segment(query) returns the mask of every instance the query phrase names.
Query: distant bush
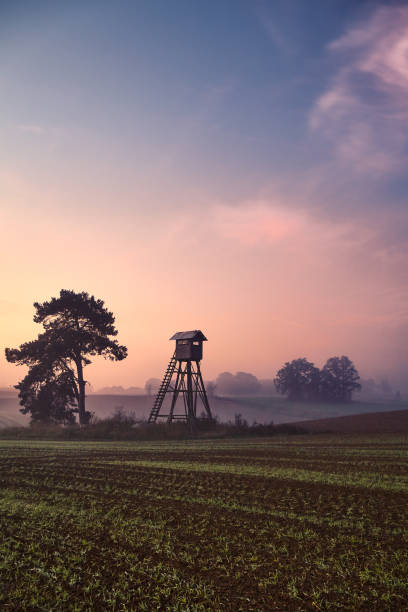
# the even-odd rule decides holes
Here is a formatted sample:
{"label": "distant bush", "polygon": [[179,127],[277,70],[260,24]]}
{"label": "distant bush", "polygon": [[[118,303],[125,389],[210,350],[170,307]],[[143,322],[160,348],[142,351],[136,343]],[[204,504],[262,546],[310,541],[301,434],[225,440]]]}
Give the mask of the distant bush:
{"label": "distant bush", "polygon": [[0,429],[0,439],[33,439],[56,440],[110,440],[114,441],[139,440],[179,440],[197,438],[215,438],[251,436],[267,436],[279,434],[301,434],[306,432],[302,429],[293,425],[286,425],[262,424],[254,423],[250,426],[240,415],[236,415],[235,422],[222,423],[198,420],[193,429],[186,423],[162,423],[150,424],[145,421],[137,420],[133,413],[126,413],[122,408],[118,408],[112,416],[104,419],[93,418],[88,426],[82,428],[78,425],[47,425],[33,424],[28,427],[12,427]]}
{"label": "distant bush", "polygon": [[243,372],[238,372],[234,375],[229,372],[222,372],[217,378],[215,382],[215,387],[217,395],[256,395],[261,389],[261,385],[258,380],[257,377],[249,373]]}

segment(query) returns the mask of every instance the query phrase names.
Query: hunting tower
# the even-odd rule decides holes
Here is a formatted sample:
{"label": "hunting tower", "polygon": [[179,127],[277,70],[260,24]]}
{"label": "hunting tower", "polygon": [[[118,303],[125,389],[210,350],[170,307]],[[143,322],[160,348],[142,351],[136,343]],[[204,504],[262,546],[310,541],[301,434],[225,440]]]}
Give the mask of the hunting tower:
{"label": "hunting tower", "polygon": [[[148,422],[153,423],[159,419],[166,419],[169,424],[175,420],[188,422],[192,425],[198,420],[197,413],[198,399],[204,410],[205,420],[212,421],[212,416],[200,368],[203,351],[202,342],[208,340],[200,330],[191,330],[193,331],[179,332],[175,333],[169,340],[176,340],[176,347],[166,370],[149,416]],[[167,393],[172,394],[171,403],[165,415],[162,411],[163,402]],[[177,401],[182,396],[182,407],[180,412]]]}

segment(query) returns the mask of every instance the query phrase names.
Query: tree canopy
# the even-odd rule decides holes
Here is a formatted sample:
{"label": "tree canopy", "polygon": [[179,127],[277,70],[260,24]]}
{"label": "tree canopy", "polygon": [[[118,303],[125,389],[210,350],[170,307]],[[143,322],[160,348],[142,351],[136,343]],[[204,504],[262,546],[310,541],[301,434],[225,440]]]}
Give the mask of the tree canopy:
{"label": "tree canopy", "polygon": [[321,393],[323,398],[344,402],[351,400],[353,391],[361,390],[361,384],[359,383],[360,377],[352,361],[346,356],[329,358],[326,363],[321,372]]}
{"label": "tree canopy", "polygon": [[83,372],[85,366],[91,363],[90,357],[99,355],[112,360],[121,360],[127,357],[127,348],[117,342],[114,338],[118,333],[114,325],[115,319],[112,312],[108,311],[103,301],[85,292],[76,293],[71,290],[61,290],[58,297],[42,303],[34,302],[35,311],[34,321],[42,324],[44,330],[36,340],[27,342],[15,349],[5,348],[6,358],[9,362],[29,366],[28,374],[16,387],[19,391],[20,403],[24,406],[23,411],[35,414],[38,402],[44,403],[46,397],[54,397],[55,406],[65,399],[65,406],[69,406],[75,398],[80,424],[86,424],[90,415],[85,408],[85,389],[86,383]]}
{"label": "tree canopy", "polygon": [[353,392],[361,389],[359,382],[360,377],[352,361],[346,356],[329,358],[321,371],[305,358],[298,359],[288,362],[279,370],[275,379],[275,386],[277,391],[282,394],[287,395],[289,399],[308,400],[321,399],[344,402],[351,401]]}
{"label": "tree canopy", "polygon": [[31,414],[31,422],[39,422],[73,424],[75,421],[75,415],[78,411],[75,400],[76,400],[71,381],[71,378],[67,372],[59,372],[46,369],[42,363],[31,367],[27,375],[16,387],[19,391],[20,404],[24,407],[20,410],[24,414]]}
{"label": "tree canopy", "polygon": [[300,400],[313,399],[317,396],[319,388],[319,369],[305,358],[299,358],[286,363],[278,372],[274,381],[276,389],[279,393],[286,395],[291,399]]}

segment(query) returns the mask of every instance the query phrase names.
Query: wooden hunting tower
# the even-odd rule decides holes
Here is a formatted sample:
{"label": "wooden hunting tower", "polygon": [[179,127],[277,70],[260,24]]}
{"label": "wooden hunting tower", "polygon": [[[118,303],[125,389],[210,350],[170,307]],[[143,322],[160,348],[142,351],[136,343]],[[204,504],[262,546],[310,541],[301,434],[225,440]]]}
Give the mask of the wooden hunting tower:
{"label": "wooden hunting tower", "polygon": [[[208,340],[200,330],[193,330],[184,332],[178,332],[169,339],[176,341],[175,351],[169,363],[153,405],[148,421],[150,423],[156,422],[159,418],[166,419],[168,423],[178,420],[187,422],[192,425],[198,420],[197,413],[199,399],[204,410],[204,420],[212,421],[212,416],[200,368],[200,362],[203,354],[202,343]],[[172,393],[171,403],[166,413],[162,413],[163,402],[167,393]],[[183,405],[181,412],[176,412],[177,401],[182,395]]]}

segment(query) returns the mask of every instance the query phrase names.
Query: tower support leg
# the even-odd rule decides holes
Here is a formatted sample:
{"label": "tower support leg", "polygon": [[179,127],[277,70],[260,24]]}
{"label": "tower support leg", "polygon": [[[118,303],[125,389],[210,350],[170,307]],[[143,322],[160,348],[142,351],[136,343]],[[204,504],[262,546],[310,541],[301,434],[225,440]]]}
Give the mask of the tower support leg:
{"label": "tower support leg", "polygon": [[187,417],[190,422],[194,420],[196,416],[194,412],[193,384],[192,371],[191,361],[187,361],[187,406],[188,412]]}
{"label": "tower support leg", "polygon": [[200,396],[204,406],[208,420],[212,420],[212,416],[206,392],[204,383],[201,372],[199,361],[196,362],[197,372],[197,384]]}
{"label": "tower support leg", "polygon": [[174,410],[177,400],[179,393],[179,384],[182,367],[182,363],[179,361],[174,390],[173,389],[173,394],[171,404],[167,421],[169,423],[171,423],[173,419]]}

